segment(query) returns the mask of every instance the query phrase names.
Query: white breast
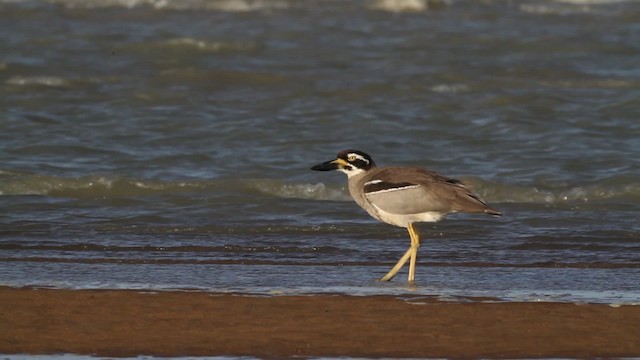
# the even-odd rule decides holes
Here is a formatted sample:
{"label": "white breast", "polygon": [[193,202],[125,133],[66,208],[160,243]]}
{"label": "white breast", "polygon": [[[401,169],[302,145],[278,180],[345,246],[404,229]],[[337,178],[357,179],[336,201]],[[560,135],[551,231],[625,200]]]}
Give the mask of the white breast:
{"label": "white breast", "polygon": [[409,223],[420,222],[436,222],[442,219],[446,215],[438,212],[427,212],[412,214],[395,214],[387,212],[372,204],[371,205],[375,208],[376,214],[370,214],[379,220],[386,223],[397,226],[402,227],[408,227]]}

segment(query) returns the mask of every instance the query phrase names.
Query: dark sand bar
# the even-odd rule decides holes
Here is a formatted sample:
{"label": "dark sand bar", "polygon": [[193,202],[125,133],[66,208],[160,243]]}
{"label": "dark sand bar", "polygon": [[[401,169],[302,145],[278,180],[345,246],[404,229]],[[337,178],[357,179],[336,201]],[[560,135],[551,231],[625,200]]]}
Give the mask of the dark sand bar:
{"label": "dark sand bar", "polygon": [[640,306],[611,306],[599,304],[578,305],[565,303],[460,303],[426,302],[416,299],[404,300],[389,296],[369,296],[363,297],[336,295],[294,296],[251,296],[197,292],[144,292],[129,290],[73,290],[21,289],[0,287],[0,353],[54,354],[65,353],[117,356],[250,355],[269,358],[295,356],[414,357],[618,357],[640,355]]}

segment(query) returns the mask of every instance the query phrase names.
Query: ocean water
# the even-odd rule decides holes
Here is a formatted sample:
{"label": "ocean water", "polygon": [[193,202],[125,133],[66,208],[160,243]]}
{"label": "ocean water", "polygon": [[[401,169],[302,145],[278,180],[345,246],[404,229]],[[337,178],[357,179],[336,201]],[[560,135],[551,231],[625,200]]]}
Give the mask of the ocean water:
{"label": "ocean water", "polygon": [[[488,1],[134,0],[0,0],[0,285],[87,288],[175,289],[268,294],[304,293],[385,294],[422,294],[456,302],[477,298],[499,300],[640,303],[640,23],[640,1],[537,0]],[[390,283],[377,283],[409,246],[407,231],[371,220],[349,197],[343,174],[313,172],[308,168],[349,147],[369,152],[379,165],[419,165],[469,183],[488,203],[504,212],[503,217],[453,215],[441,222],[419,225],[424,239],[419,255],[415,287],[406,285],[406,269]]]}

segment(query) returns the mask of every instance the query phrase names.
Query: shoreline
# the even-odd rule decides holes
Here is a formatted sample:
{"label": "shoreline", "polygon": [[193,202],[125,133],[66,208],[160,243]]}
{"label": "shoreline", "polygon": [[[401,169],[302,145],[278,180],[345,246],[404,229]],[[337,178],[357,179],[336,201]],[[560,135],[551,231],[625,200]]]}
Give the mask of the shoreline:
{"label": "shoreline", "polygon": [[640,306],[632,305],[611,306],[603,304],[493,302],[452,303],[425,300],[413,301],[390,296],[303,295],[262,296],[197,292],[121,290],[77,290],[0,287],[0,354],[70,354],[104,356],[252,356],[264,358],[299,356],[420,358],[425,357],[506,357],[510,358],[537,357],[630,357],[640,355]]}

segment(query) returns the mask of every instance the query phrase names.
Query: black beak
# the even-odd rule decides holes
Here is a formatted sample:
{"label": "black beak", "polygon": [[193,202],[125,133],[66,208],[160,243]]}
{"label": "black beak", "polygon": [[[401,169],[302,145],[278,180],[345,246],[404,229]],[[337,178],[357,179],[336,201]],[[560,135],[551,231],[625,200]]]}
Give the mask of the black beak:
{"label": "black beak", "polygon": [[311,170],[322,171],[326,171],[337,170],[339,167],[335,160],[331,160],[333,161],[329,161],[315,165],[316,166],[311,167]]}

